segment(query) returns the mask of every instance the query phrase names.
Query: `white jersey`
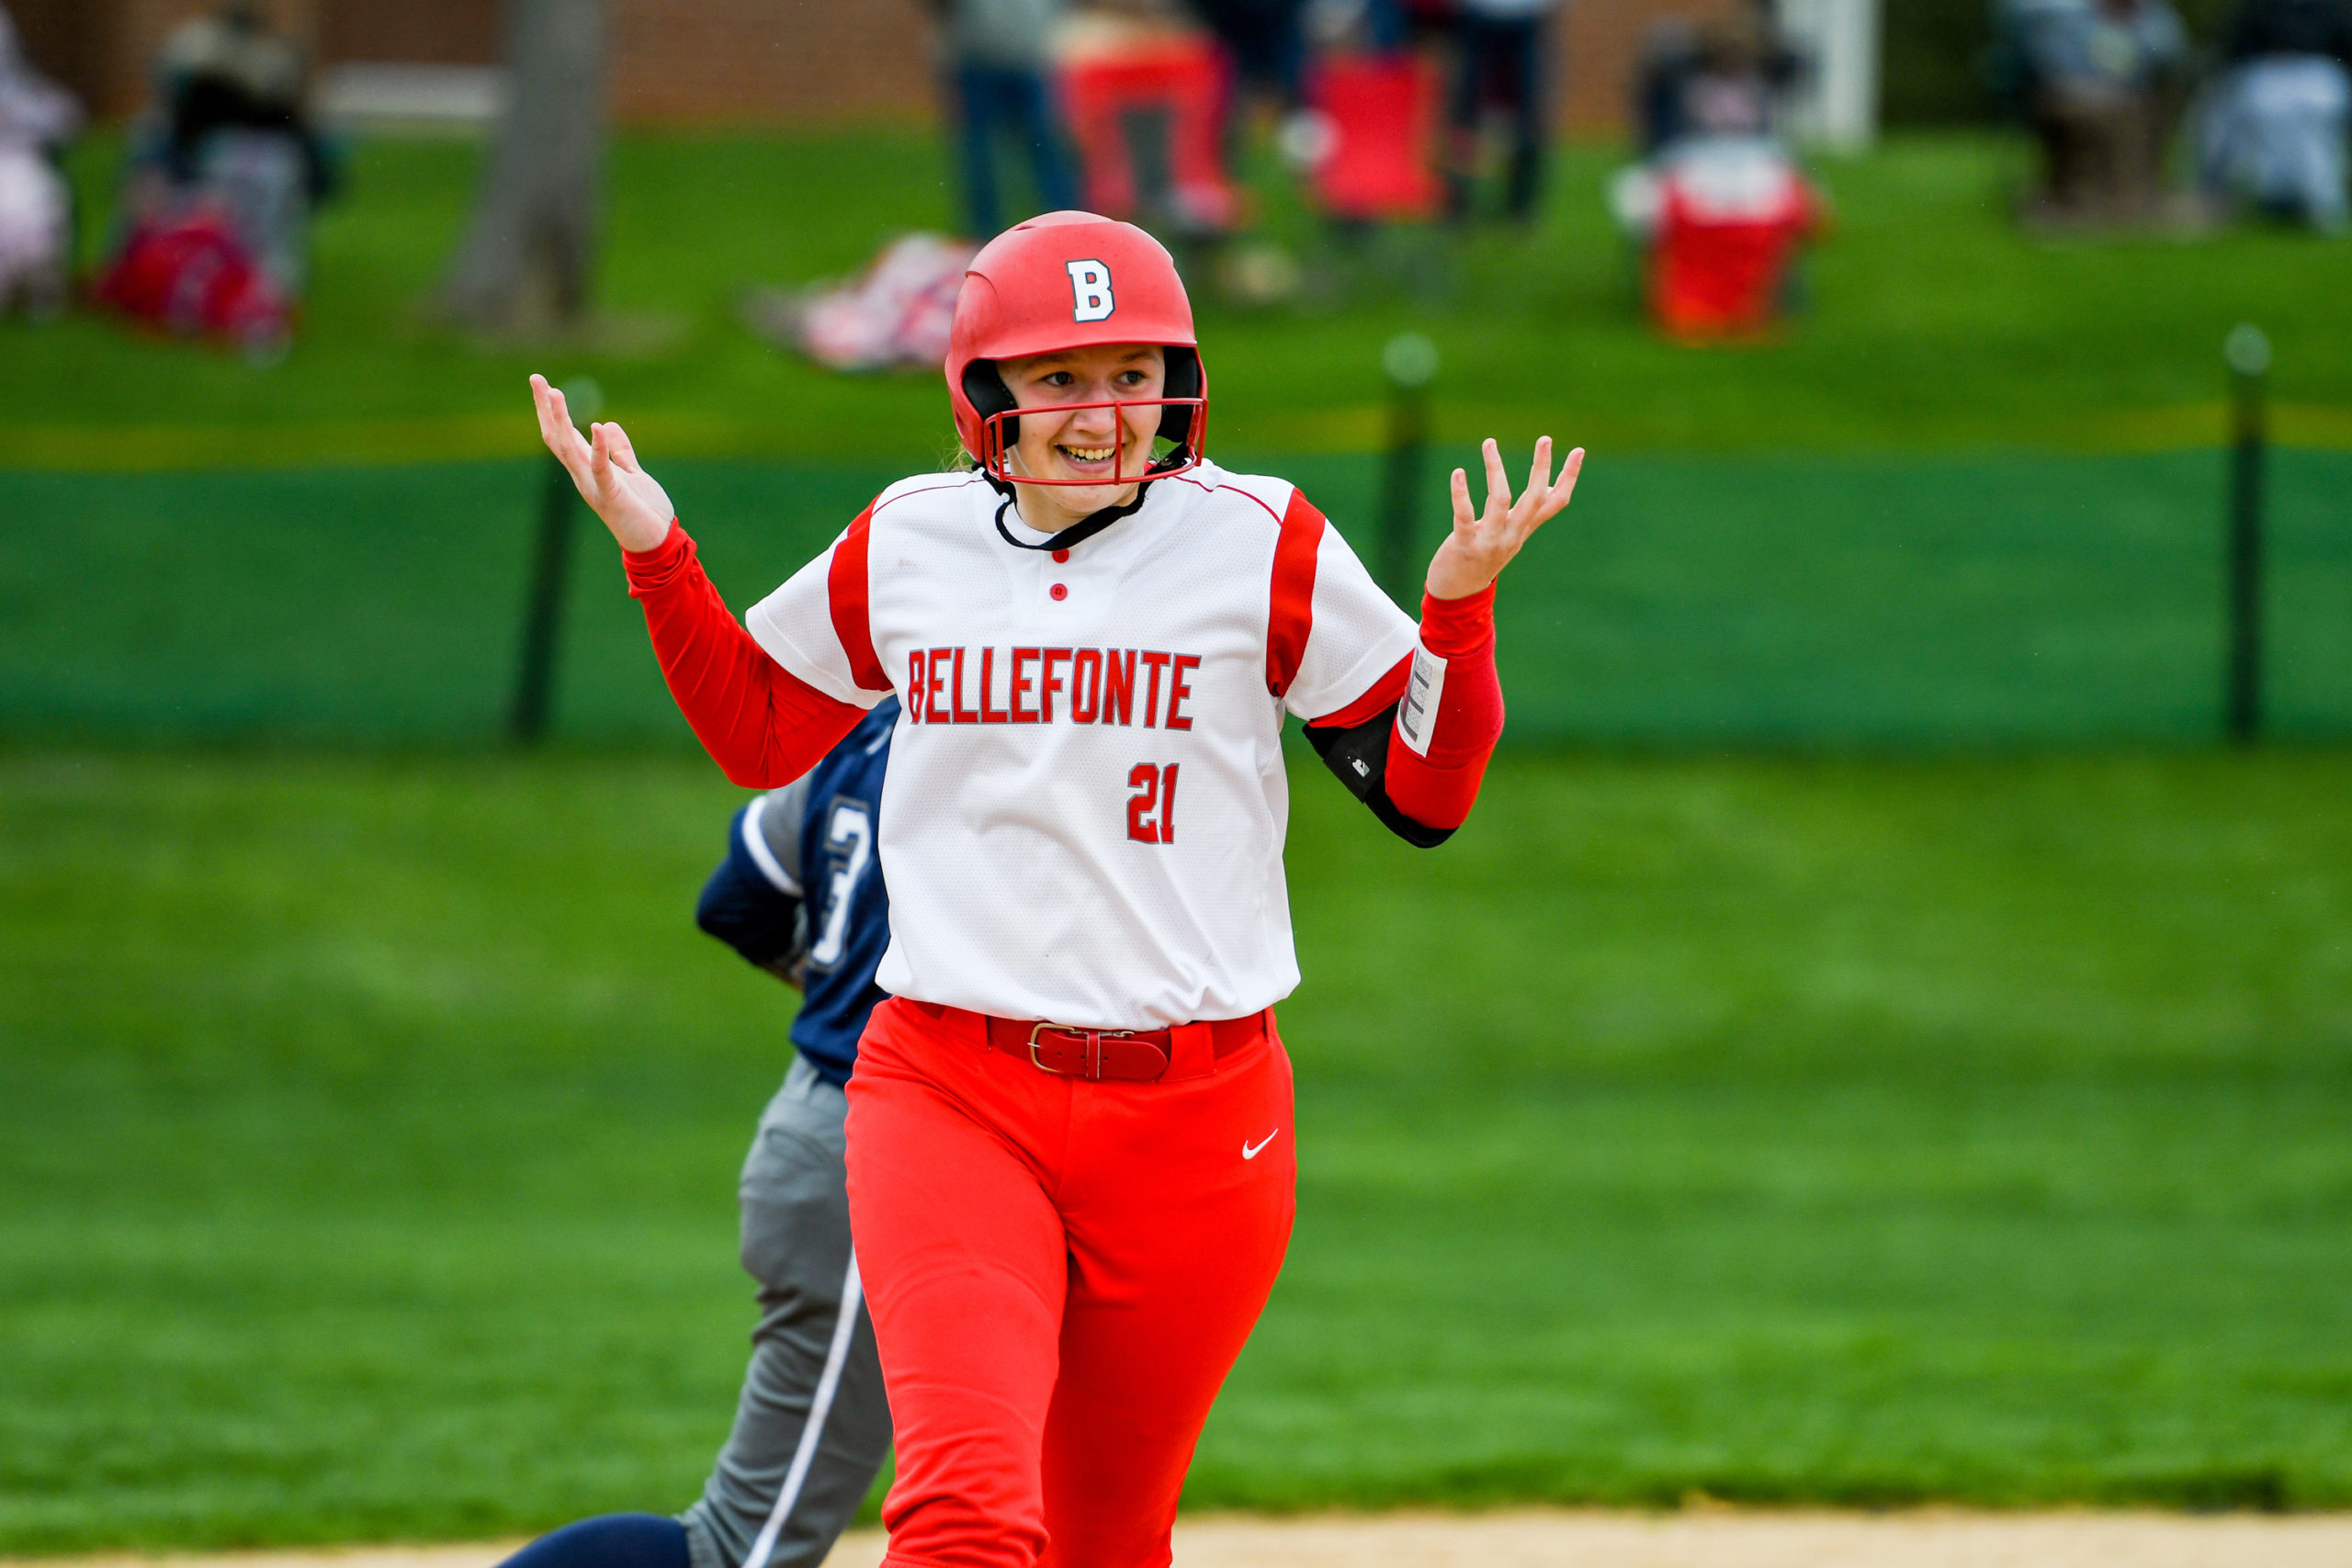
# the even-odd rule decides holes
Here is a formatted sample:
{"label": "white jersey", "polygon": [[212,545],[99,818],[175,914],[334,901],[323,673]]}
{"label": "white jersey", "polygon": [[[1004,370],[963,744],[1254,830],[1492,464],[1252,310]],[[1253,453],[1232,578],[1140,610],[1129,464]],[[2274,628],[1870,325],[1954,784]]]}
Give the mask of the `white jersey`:
{"label": "white jersey", "polygon": [[[876,983],[895,996],[1014,1018],[1106,1028],[1146,1028],[1250,1014],[1291,993],[1298,980],[1283,864],[1288,796],[1280,734],[1285,712],[1314,720],[1355,704],[1415,649],[1417,626],[1378,589],[1342,537],[1288,482],[1202,467],[1148,485],[1141,509],[1063,553],[1014,547],[997,531],[1001,495],[978,474],[928,475],[892,485],[824,552],[750,612],[748,629],[782,667],[820,692],[865,707],[896,690],[903,703],[880,807],[880,857],[888,889],[892,936]],[[1004,530],[1027,545],[1045,540],[1005,508]]]}

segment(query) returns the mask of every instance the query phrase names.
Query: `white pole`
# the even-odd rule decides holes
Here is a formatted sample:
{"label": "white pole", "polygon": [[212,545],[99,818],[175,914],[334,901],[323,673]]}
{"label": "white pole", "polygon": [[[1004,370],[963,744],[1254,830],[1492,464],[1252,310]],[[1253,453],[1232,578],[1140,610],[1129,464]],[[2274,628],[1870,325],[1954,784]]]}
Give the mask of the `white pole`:
{"label": "white pole", "polygon": [[1779,22],[1789,42],[1807,59],[1811,69],[1793,97],[1791,130],[1799,141],[1846,152],[1865,152],[1874,141],[1878,123],[1881,26],[1880,0],[1777,0]]}

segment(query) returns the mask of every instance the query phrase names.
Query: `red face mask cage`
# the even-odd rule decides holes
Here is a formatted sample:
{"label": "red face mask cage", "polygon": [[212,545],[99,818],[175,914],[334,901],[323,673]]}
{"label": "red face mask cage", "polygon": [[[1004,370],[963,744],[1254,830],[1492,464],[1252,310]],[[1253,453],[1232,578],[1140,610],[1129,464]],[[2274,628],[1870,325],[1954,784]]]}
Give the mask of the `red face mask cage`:
{"label": "red face mask cage", "polygon": [[[1170,397],[1042,405],[1001,411],[986,416],[981,423],[981,451],[975,457],[984,472],[1005,482],[1073,488],[1131,483],[1147,478],[1159,479],[1189,471],[1202,463],[1208,400],[1204,397]],[[1102,478],[1047,479],[1009,472],[1004,423],[1026,415],[1038,416],[1106,408],[1114,411],[1116,428],[1124,434],[1127,429],[1123,412],[1128,409],[1189,408],[1186,437],[1170,456],[1182,454],[1183,461],[1162,468],[1152,463],[1140,471],[1127,472],[1124,467],[1127,441],[1120,440],[1114,447],[1114,475]]]}

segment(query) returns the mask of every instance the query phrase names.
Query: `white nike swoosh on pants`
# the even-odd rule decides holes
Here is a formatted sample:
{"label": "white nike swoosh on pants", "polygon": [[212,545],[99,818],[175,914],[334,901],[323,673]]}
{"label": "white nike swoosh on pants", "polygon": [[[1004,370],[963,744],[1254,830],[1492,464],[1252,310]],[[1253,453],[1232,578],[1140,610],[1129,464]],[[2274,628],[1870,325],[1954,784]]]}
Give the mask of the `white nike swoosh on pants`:
{"label": "white nike swoosh on pants", "polygon": [[1279,1128],[1254,1145],[1245,1141],[1242,1150],[1242,1157],[1246,1160],[1253,1159],[1279,1135],[1281,1130]]}

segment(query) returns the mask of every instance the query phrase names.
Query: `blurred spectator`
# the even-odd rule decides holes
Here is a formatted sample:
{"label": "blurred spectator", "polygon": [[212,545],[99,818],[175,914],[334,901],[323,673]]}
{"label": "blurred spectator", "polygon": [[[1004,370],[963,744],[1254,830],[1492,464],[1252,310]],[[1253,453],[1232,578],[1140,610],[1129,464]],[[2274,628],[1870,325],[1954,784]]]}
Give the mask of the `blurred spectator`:
{"label": "blurred spectator", "polygon": [[2352,18],[2339,0],[2246,0],[2229,24],[2223,48],[2225,61],[2234,65],[2270,57],[2316,56],[2352,65]]}
{"label": "blurred spectator", "polygon": [[0,7],[0,313],[20,303],[36,317],[62,311],[69,288],[73,244],[71,188],[55,163],[57,153],[80,127],[82,113],[73,96],[36,73],[21,53],[14,20],[5,7]]}
{"label": "blurred spectator", "polygon": [[2347,113],[2352,111],[2352,21],[2338,0],[2247,0],[2229,27],[2223,48],[2228,69],[2215,85],[2201,129],[2200,184],[2212,197],[2242,196],[2262,211],[2334,231],[2346,227],[2346,149]]}
{"label": "blurred spectator", "polygon": [[306,274],[308,222],[312,208],[333,193],[335,172],[325,145],[308,119],[308,64],[295,44],[272,30],[252,0],[231,0],[211,15],[191,18],[167,35],[155,68],[162,124],[151,128],[146,155],[170,189],[163,202],[195,194],[222,202],[253,258],[289,297],[299,297]]}
{"label": "blurred spectator", "polygon": [[[1183,0],[1185,9],[1208,28],[1217,43],[1226,74],[1219,108],[1219,163],[1228,170],[1238,165],[1253,107],[1263,106],[1280,118],[1274,143],[1294,168],[1305,174],[1328,138],[1321,108],[1309,103],[1308,62],[1310,53],[1326,51],[1340,35],[1357,29],[1364,20],[1365,0]],[[1229,231],[1238,225],[1238,207],[1230,219],[1216,227]]]}
{"label": "blurred spectator", "polygon": [[1227,50],[1241,88],[1269,95],[1285,113],[1301,105],[1306,52],[1305,28],[1306,0],[1189,0],[1190,6]]}
{"label": "blurred spectator", "polygon": [[1474,190],[1481,161],[1483,124],[1488,108],[1500,108],[1508,116],[1510,140],[1503,210],[1515,223],[1532,222],[1540,201],[1548,139],[1545,28],[1554,0],[1461,0],[1456,26],[1457,72],[1449,115],[1452,145],[1448,198],[1450,215],[1459,220],[1471,216]]}
{"label": "blurred spectator", "polygon": [[1006,226],[997,179],[996,156],[1001,135],[1008,135],[1027,151],[1041,211],[1075,208],[1078,198],[1047,77],[1049,42],[1062,11],[1060,0],[939,0],[947,59],[947,85],[958,123],[969,234],[983,243]]}
{"label": "blurred spectator", "polygon": [[2044,182],[2027,210],[2034,220],[2066,223],[2143,220],[2157,215],[2161,166],[2188,56],[2188,38],[2178,16],[2165,0],[1996,0],[1998,58],[2005,86],[2022,109],[2044,152]]}
{"label": "blurred spectator", "polygon": [[1690,18],[1671,14],[1654,22],[1645,33],[1635,68],[1633,100],[1633,118],[1637,152],[1645,159],[1655,155],[1682,133],[1685,117],[1683,87],[1699,61],[1699,34]]}
{"label": "blurred spectator", "polygon": [[1125,5],[1091,4],[1063,29],[1057,45],[1064,107],[1083,163],[1084,204],[1091,210],[1139,222],[1184,243],[1212,243],[1241,226],[1246,212],[1242,190],[1231,175],[1230,112],[1234,106],[1231,57],[1214,36],[1168,5],[1132,0]]}
{"label": "blurred spectator", "polygon": [[1619,173],[1611,189],[1611,206],[1621,224],[1643,249],[1645,293],[1653,318],[1669,334],[1687,340],[1754,335],[1768,331],[1791,305],[1801,244],[1821,226],[1825,208],[1785,146],[1767,136],[1690,134],[1679,137],[1657,156]]}
{"label": "blurred spectator", "polygon": [[1647,35],[1636,77],[1634,114],[1640,150],[1646,158],[1686,135],[1770,135],[1776,130],[1778,107],[1785,91],[1803,73],[1802,59],[1781,41],[1768,9],[1760,3],[1744,7],[1728,18],[1700,30],[1678,17],[1662,20]]}
{"label": "blurred spectator", "polygon": [[215,12],[188,20],[167,35],[156,64],[157,106],[135,132],[116,254],[97,289],[99,298],[133,316],[182,333],[228,336],[259,351],[282,344],[307,276],[310,214],[334,187],[334,164],[307,116],[308,64],[293,43],[272,31],[250,0],[233,0]]}
{"label": "blurred spectator", "polygon": [[1302,12],[1310,54],[1340,50],[1385,54],[1405,49],[1412,39],[1418,17],[1400,0],[1310,0]]}
{"label": "blurred spectator", "polygon": [[1781,42],[1767,0],[1753,0],[1702,28],[1671,18],[1650,32],[1636,80],[1634,110],[1645,162],[1619,173],[1611,188],[1611,206],[1623,230],[1644,249],[1644,285],[1652,316],[1667,333],[1684,339],[1752,335],[1767,331],[1792,305],[1802,243],[1820,227],[1825,205],[1776,131],[1782,94],[1803,71],[1802,60]]}

